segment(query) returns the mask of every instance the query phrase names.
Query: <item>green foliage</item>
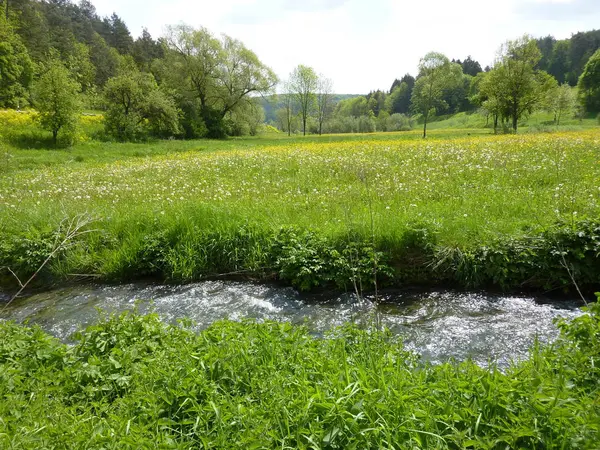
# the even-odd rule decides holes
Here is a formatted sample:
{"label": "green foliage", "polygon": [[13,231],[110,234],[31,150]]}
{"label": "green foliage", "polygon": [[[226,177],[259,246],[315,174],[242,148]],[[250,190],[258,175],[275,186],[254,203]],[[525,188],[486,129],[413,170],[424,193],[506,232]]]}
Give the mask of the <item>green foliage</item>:
{"label": "green foliage", "polygon": [[561,337],[545,348],[534,347],[528,360],[513,365],[504,374],[493,367],[481,368],[471,362],[432,365],[421,362],[388,333],[372,329],[362,330],[352,325],[334,330],[325,340],[310,335],[307,329],[284,323],[220,322],[197,334],[187,324],[172,326],[162,323],[156,315],[140,316],[132,313],[109,317],[74,336],[74,346],[63,345],[40,330],[5,322],[0,324],[0,422],[0,447],[122,448],[360,448],[594,448],[600,436],[598,407],[600,306],[593,303],[585,314],[569,322],[560,321]]}
{"label": "green foliage", "polygon": [[[169,28],[166,42],[168,46],[164,60],[157,64],[157,70],[161,75],[163,83],[178,96],[187,121],[186,134],[198,130],[206,129],[206,137],[223,138],[231,128],[227,122],[227,116],[233,114],[243,114],[242,110],[250,104],[254,104],[250,94],[264,94],[269,92],[277,82],[277,78],[273,71],[262,63],[255,54],[239,41],[223,35],[221,40],[217,39],[205,28],[195,29],[183,25]],[[198,124],[199,119],[203,124]]]}
{"label": "green foliage", "polygon": [[468,251],[461,251],[457,249],[438,248],[435,266],[455,281],[466,287],[475,288],[498,286],[506,290],[518,286],[550,290],[555,289],[572,290],[575,281],[581,289],[597,287],[600,270],[600,222],[592,220],[585,220],[570,224],[558,224],[539,234],[519,238],[503,237],[490,244]]}
{"label": "green foliage", "polygon": [[518,123],[521,118],[533,112],[543,101],[548,91],[556,85],[556,80],[545,72],[536,70],[541,54],[536,42],[526,35],[521,38],[513,41],[508,41],[500,48],[500,56],[492,71],[487,74],[481,84],[481,89],[486,100],[483,103],[487,110],[495,116],[494,123],[496,129],[498,117],[510,119],[513,131],[517,133]]}
{"label": "green foliage", "polygon": [[427,122],[432,110],[436,111],[441,107],[446,104],[443,98],[444,91],[452,88],[460,83],[462,79],[462,70],[461,66],[455,63],[451,63],[445,55],[439,53],[431,52],[422,58],[419,64],[419,75],[414,86],[411,98],[411,106],[414,112],[421,114],[424,120],[423,137],[426,137]]}
{"label": "green foliage", "polygon": [[107,111],[105,115],[105,125],[107,133],[121,141],[142,139],[148,136],[163,137],[173,136],[179,132],[178,117],[178,112],[172,100],[160,91],[152,75],[134,71],[123,74],[108,81],[104,91],[104,96],[107,107]]}
{"label": "green foliage", "polygon": [[579,80],[578,86],[579,90],[580,100],[585,109],[590,112],[600,112],[600,48],[589,59]]}
{"label": "green foliage", "polygon": [[274,246],[270,253],[276,256],[275,266],[278,268],[281,279],[288,281],[294,286],[306,291],[316,287],[322,287],[332,283],[340,289],[351,290],[356,287],[369,290],[375,288],[377,284],[383,285],[391,279],[393,273],[382,252],[376,250],[362,238],[358,237],[340,241],[336,243],[310,231],[303,231],[292,228],[283,228],[274,240]]}
{"label": "green foliage", "polygon": [[27,103],[27,91],[33,79],[33,65],[28,52],[20,38],[1,13],[0,16],[0,107],[14,107],[25,106]]}
{"label": "green foliage", "polygon": [[72,79],[68,69],[60,62],[52,59],[34,87],[34,93],[35,105],[39,113],[39,120],[42,127],[52,132],[53,142],[57,144],[60,131],[64,142],[70,146],[73,142],[81,109],[81,105],[78,94],[81,88],[78,82]]}
{"label": "green foliage", "polygon": [[293,95],[299,107],[299,112],[301,117],[303,134],[306,135],[308,118],[317,106],[317,98],[316,93],[318,86],[319,79],[313,68],[303,65],[298,65],[290,75],[289,84],[290,91]]}

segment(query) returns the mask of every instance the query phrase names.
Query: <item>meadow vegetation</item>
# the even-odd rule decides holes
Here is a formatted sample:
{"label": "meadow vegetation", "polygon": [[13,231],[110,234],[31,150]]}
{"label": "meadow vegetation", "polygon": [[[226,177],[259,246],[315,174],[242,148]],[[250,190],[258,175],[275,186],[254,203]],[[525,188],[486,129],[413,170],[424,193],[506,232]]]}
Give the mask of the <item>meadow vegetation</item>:
{"label": "meadow vegetation", "polygon": [[561,338],[546,347],[534,346],[528,360],[516,363],[503,372],[492,366],[484,369],[471,362],[430,365],[404,349],[398,339],[372,326],[364,330],[351,325],[332,331],[325,339],[312,336],[305,328],[284,323],[220,322],[197,334],[189,324],[167,325],[155,316],[122,315],[105,319],[73,337],[73,345],[64,345],[40,330],[6,322],[0,323],[0,442],[1,448],[253,448],[320,449],[408,448],[447,449],[566,448],[595,449],[600,439],[600,303],[595,304],[582,316],[569,323],[560,322]]}
{"label": "meadow vegetation", "polygon": [[598,130],[514,136],[469,135],[463,130],[433,131],[430,140],[420,140],[417,132],[300,139],[288,139],[274,133],[271,137],[218,141],[161,141],[147,144],[83,142],[70,149],[47,151],[5,147],[0,184],[0,235],[0,265],[4,287],[16,284],[12,271],[23,280],[36,270],[63,231],[60,226],[63,219],[84,215],[94,218],[93,230],[59,253],[36,280],[43,285],[87,276],[116,282],[146,277],[175,282],[185,282],[225,274],[262,279],[278,279],[302,289],[331,286],[345,290],[414,283],[453,284],[464,287],[568,289],[575,281],[590,292],[598,283],[600,240],[598,236],[599,187]]}

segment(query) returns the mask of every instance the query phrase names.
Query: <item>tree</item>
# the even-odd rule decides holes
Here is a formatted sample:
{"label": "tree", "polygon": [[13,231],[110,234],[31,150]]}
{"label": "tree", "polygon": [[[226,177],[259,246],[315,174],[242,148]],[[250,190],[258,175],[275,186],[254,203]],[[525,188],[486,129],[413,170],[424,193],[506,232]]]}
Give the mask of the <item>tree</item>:
{"label": "tree", "polygon": [[133,42],[132,55],[140,70],[150,72],[152,62],[156,59],[160,59],[164,57],[164,48],[160,41],[155,41],[146,28],[144,28],[140,37]]}
{"label": "tree", "polygon": [[73,136],[81,109],[79,98],[80,84],[71,78],[69,71],[60,61],[52,60],[48,64],[47,68],[34,87],[34,93],[35,105],[39,113],[39,119],[41,126],[52,132],[53,144],[57,145],[59,132],[64,131],[69,136]]}
{"label": "tree", "polygon": [[412,92],[416,79],[408,73],[407,73],[400,79],[395,79],[390,89],[390,93],[398,86],[402,84],[402,83],[406,83],[407,84],[409,88],[409,92]]}
{"label": "tree", "polygon": [[200,117],[205,124],[209,137],[223,137],[227,131],[224,122],[225,117],[238,108],[245,108],[252,102],[252,95],[269,93],[278,81],[273,71],[259,60],[255,53],[248,49],[239,41],[223,35],[222,40],[217,39],[205,28],[196,29],[183,25],[169,28],[166,40],[167,50],[162,72],[165,82],[179,92],[180,97],[190,107],[189,116],[196,115],[193,109],[198,108]]}
{"label": "tree", "polygon": [[302,123],[303,135],[306,135],[306,127],[307,119],[312,112],[315,102],[315,92],[318,86],[318,78],[314,70],[310,67],[302,65],[298,65],[290,75],[290,85],[291,91],[294,95],[299,106]]}
{"label": "tree", "polygon": [[113,13],[110,18],[104,18],[104,25],[105,35],[103,36],[110,46],[117,49],[120,54],[130,54],[133,46],[133,39],[124,21],[115,13]]}
{"label": "tree", "polygon": [[122,141],[142,139],[147,135],[159,137],[168,137],[179,133],[178,120],[178,112],[173,101],[159,89],[152,75],[135,71],[130,71],[109,80],[106,85],[104,95],[107,108],[105,116],[105,125],[107,133]]}
{"label": "tree", "polygon": [[295,100],[294,95],[291,91],[291,87],[290,83],[286,81],[283,86],[284,86],[284,92],[280,95],[282,107],[278,111],[278,117],[281,123],[283,131],[287,131],[289,137],[290,137],[296,121],[295,104]]}
{"label": "tree", "polygon": [[498,72],[490,71],[484,72],[475,77],[472,84],[472,88],[475,92],[471,91],[471,102],[480,106],[488,119],[491,114],[493,121],[493,130],[496,135],[499,119],[504,119],[503,115],[501,85]]}
{"label": "tree", "polygon": [[554,121],[556,125],[560,125],[560,121],[563,116],[570,113],[574,109],[576,101],[575,88],[571,88],[567,83],[560,85],[557,84],[547,91],[546,98],[546,106],[548,110],[554,114]]}
{"label": "tree", "polygon": [[492,71],[493,75],[490,79],[496,83],[497,99],[504,116],[511,120],[513,132],[517,133],[518,121],[523,115],[531,113],[543,99],[547,90],[551,84],[550,76],[546,72],[535,70],[541,56],[540,51],[535,40],[526,35],[516,40],[506,42],[500,49],[496,62]]}
{"label": "tree", "polygon": [[469,75],[473,77],[477,76],[477,74],[483,72],[480,63],[472,59],[470,55],[461,63],[460,63],[464,74]]}
{"label": "tree", "polygon": [[432,110],[444,105],[443,96],[444,90],[459,83],[462,78],[462,70],[461,66],[455,63],[451,63],[446,56],[440,53],[430,52],[422,58],[419,64],[419,74],[412,92],[412,106],[414,110],[422,114],[424,120],[423,135],[424,139],[426,136],[427,122]]}
{"label": "tree", "polygon": [[600,48],[592,55],[586,64],[583,72],[578,81],[579,94],[580,102],[587,112],[600,112]]}
{"label": "tree", "polygon": [[33,72],[33,65],[26,48],[19,37],[8,23],[3,16],[0,16],[0,106],[9,107],[16,107],[20,105],[32,80]]}
{"label": "tree", "polygon": [[323,124],[332,112],[333,106],[333,81],[320,75],[318,83],[316,98],[317,114],[317,120],[319,128],[319,135],[322,135]]}
{"label": "tree", "polygon": [[385,109],[391,114],[405,114],[409,113],[411,100],[412,90],[411,86],[406,82],[402,82],[397,85],[387,97],[385,101]]}

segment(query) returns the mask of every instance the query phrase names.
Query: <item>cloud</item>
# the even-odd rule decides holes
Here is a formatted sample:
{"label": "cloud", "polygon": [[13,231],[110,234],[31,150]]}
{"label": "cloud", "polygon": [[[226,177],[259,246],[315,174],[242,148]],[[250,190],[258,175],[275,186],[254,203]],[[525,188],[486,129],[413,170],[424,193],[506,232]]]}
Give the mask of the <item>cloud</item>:
{"label": "cloud", "polygon": [[527,19],[534,19],[554,21],[560,22],[568,20],[575,20],[583,17],[596,16],[600,16],[600,7],[599,0],[564,0],[560,1],[556,0],[543,0],[541,1],[526,2],[520,3],[517,7],[516,12]]}

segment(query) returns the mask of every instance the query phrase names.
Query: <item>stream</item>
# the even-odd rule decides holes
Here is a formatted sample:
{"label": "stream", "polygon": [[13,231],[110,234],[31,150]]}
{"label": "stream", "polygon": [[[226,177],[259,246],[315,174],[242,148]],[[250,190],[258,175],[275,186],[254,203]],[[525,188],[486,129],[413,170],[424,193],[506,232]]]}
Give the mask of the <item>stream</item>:
{"label": "stream", "polygon": [[377,307],[371,300],[347,294],[325,298],[298,294],[294,289],[262,284],[222,281],[209,281],[179,286],[144,284],[130,284],[114,286],[90,285],[63,288],[16,300],[8,305],[3,305],[9,298],[0,294],[0,319],[39,325],[48,332],[64,341],[75,331],[98,320],[101,312],[117,312],[137,308],[140,313],[154,311],[166,321],[173,322],[182,318],[189,318],[199,330],[220,319],[240,320],[245,319],[286,321],[296,324],[304,324],[314,333],[320,335],[333,327],[352,321],[362,324],[370,323],[375,317],[393,333],[402,337],[406,348],[416,351],[425,360],[437,363],[453,358],[460,360],[471,358],[483,367],[493,360],[501,367],[506,367],[511,361],[525,358],[536,337],[542,342],[550,341],[559,335],[553,321],[556,317],[573,318],[581,314],[580,303],[574,300],[558,302],[540,298],[451,291],[388,291],[381,294]]}

